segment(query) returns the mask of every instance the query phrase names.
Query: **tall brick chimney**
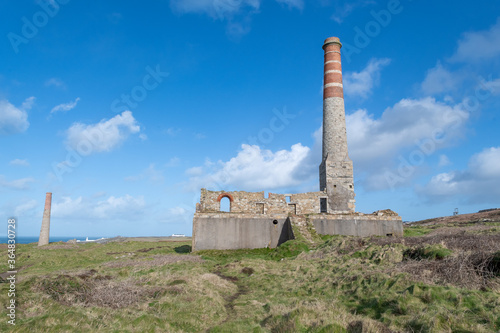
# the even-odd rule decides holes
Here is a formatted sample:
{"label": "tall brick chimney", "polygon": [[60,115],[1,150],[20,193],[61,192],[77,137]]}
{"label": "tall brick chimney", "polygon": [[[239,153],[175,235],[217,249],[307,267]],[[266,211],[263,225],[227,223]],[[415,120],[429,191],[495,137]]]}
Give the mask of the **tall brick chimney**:
{"label": "tall brick chimney", "polygon": [[41,229],[40,233],[38,246],[41,246],[49,244],[50,221],[52,193],[48,192],[46,194],[45,206],[44,209]]}
{"label": "tall brick chimney", "polygon": [[330,213],[339,212],[352,212],[355,208],[353,176],[353,166],[348,154],[342,76],[341,57],[340,50],[342,45],[338,37],[331,37],[326,39],[323,46],[324,54],[324,77],[323,100],[323,131],[322,154],[322,162],[320,166],[320,191],[326,190],[328,195],[328,207],[327,211]]}

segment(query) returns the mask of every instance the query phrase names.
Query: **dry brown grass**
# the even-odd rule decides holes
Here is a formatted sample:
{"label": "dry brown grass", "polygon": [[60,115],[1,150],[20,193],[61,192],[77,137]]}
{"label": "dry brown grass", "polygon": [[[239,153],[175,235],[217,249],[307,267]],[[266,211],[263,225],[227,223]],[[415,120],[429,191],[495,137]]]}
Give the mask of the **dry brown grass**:
{"label": "dry brown grass", "polygon": [[[92,270],[78,275],[58,275],[54,277],[46,277],[34,284],[32,288],[36,291],[41,291],[53,299],[64,305],[99,306],[113,308],[123,308],[143,301],[146,299],[158,297],[166,292],[170,292],[169,288],[151,287],[139,285],[131,279],[119,280],[114,280],[110,275],[98,275],[96,270]],[[173,286],[170,288],[179,288]]]}
{"label": "dry brown grass", "polygon": [[405,260],[397,264],[397,271],[409,273],[412,278],[426,283],[439,284],[448,284],[473,289],[483,289],[487,288],[496,289],[500,287],[500,234],[490,234],[484,235],[469,233],[470,229],[464,230],[460,228],[449,228],[445,229],[438,229],[427,235],[418,237],[392,238],[373,238],[369,241],[382,246],[393,244],[402,244],[407,247],[414,248],[420,248],[431,245],[440,245],[453,251],[453,255],[440,260]]}
{"label": "dry brown grass", "polygon": [[149,259],[140,259],[121,261],[114,261],[108,262],[103,264],[104,266],[113,268],[134,267],[145,267],[160,266],[180,262],[187,262],[200,263],[204,261],[200,256],[192,255],[156,255]]}

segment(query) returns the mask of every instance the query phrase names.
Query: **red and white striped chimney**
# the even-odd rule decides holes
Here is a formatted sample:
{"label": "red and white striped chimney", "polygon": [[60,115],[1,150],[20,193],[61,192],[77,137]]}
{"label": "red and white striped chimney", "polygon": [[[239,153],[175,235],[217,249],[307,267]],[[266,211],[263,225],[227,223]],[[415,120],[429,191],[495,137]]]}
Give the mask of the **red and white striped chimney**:
{"label": "red and white striped chimney", "polygon": [[344,105],[342,76],[341,57],[340,50],[342,45],[338,37],[331,37],[326,39],[323,46],[324,54],[324,78],[323,101],[323,161],[328,156],[332,159],[339,161],[343,161],[348,155]]}

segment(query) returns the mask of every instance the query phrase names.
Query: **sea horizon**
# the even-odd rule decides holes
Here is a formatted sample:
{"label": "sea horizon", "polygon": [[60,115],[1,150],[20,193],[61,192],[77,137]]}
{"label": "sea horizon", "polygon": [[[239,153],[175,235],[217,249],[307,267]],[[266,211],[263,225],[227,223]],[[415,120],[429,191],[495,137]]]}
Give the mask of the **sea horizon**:
{"label": "sea horizon", "polygon": [[[104,236],[59,236],[61,237],[56,236],[51,236],[49,240],[50,243],[57,242],[66,242],[70,240],[75,239],[82,241],[85,241],[87,237],[90,239],[88,240],[94,240],[102,238]],[[16,236],[15,240],[17,244],[21,244],[38,243],[39,237],[40,236]],[[0,244],[4,244],[8,243],[8,237],[6,236],[0,236]],[[105,238],[112,238],[110,237],[104,237]]]}

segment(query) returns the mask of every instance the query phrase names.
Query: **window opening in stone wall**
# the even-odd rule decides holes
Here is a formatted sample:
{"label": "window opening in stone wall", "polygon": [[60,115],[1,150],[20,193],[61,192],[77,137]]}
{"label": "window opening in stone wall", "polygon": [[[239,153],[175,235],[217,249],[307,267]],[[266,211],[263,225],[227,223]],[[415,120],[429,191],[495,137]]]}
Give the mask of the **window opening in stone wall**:
{"label": "window opening in stone wall", "polygon": [[231,210],[231,203],[229,198],[227,197],[222,197],[220,201],[220,211],[223,212],[230,212]]}
{"label": "window opening in stone wall", "polygon": [[263,214],[265,213],[264,208],[265,210],[264,203],[258,203],[256,204],[257,208],[257,213],[259,214]]}
{"label": "window opening in stone wall", "polygon": [[285,199],[287,203],[290,203],[291,201],[291,197],[289,196],[285,196]]}
{"label": "window opening in stone wall", "polygon": [[320,212],[322,213],[326,213],[327,211],[327,198],[320,198]]}
{"label": "window opening in stone wall", "polygon": [[353,188],[353,185],[349,185],[350,188]]}

